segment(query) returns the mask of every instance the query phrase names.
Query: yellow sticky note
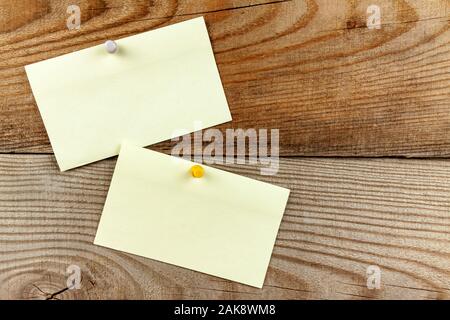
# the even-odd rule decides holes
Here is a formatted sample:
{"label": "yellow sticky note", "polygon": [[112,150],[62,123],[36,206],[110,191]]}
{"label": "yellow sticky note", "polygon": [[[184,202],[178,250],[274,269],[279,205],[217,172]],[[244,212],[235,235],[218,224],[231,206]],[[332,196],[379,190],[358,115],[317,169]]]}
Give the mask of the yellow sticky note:
{"label": "yellow sticky note", "polygon": [[201,17],[166,27],[117,40],[118,50],[115,54],[108,53],[104,44],[26,66],[25,68],[59,166],[62,171],[119,154],[120,141],[128,139],[145,146],[169,139],[176,135],[181,135],[229,121],[231,117],[214,57],[204,19]]}
{"label": "yellow sticky note", "polygon": [[279,227],[289,194],[287,189],[206,166],[202,178],[194,178],[191,173],[192,162],[170,156],[124,143],[121,149],[95,239],[95,244],[165,262],[260,288],[262,287]]}

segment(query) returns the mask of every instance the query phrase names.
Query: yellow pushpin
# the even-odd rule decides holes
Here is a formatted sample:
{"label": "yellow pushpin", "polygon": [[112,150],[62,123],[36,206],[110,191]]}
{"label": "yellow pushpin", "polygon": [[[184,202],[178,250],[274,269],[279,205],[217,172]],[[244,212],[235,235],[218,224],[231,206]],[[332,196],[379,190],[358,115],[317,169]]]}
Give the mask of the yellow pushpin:
{"label": "yellow pushpin", "polygon": [[194,178],[202,178],[204,174],[204,170],[202,166],[198,165],[195,165],[191,167],[191,173]]}

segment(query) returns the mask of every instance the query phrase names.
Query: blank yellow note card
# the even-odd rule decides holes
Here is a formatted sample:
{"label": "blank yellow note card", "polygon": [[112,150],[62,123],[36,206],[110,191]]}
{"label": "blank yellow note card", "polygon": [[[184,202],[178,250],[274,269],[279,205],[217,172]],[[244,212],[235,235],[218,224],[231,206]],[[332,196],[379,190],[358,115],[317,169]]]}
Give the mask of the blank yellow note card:
{"label": "blank yellow note card", "polygon": [[204,19],[201,17],[180,23],[121,39],[116,41],[119,50],[115,53],[108,53],[104,44],[26,66],[26,71],[58,163],[62,171],[116,155],[119,153],[120,141],[127,139],[135,141],[142,147],[172,138],[174,131],[184,130],[180,135],[230,121],[231,117],[215,61]]}
{"label": "blank yellow note card", "polygon": [[103,246],[176,265],[260,288],[262,287],[279,227],[289,195],[288,189],[251,179],[210,167],[204,166],[204,174],[202,178],[194,178],[189,170],[195,163],[124,143],[121,149],[94,243]]}

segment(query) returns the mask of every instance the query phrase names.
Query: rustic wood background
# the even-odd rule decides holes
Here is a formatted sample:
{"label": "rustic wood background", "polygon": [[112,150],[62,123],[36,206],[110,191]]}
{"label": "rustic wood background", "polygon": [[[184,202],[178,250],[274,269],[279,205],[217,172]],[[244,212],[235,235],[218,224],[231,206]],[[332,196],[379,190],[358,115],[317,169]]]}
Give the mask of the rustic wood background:
{"label": "rustic wood background", "polygon": [[[170,0],[85,0],[0,0],[0,299],[9,299],[201,298],[324,299],[381,298],[450,299],[450,161],[444,158],[450,156],[450,1],[446,0]],[[105,39],[123,37],[199,16],[205,16],[234,121],[219,128],[280,128],[281,169],[278,176],[264,178],[254,166],[225,166],[227,170],[290,188],[292,192],[276,244],[264,288],[260,290],[173,266],[96,246],[92,244],[116,159],[110,159],[63,173],[59,172],[24,70],[24,65],[102,43]],[[81,290],[66,290],[66,268],[72,264],[81,266],[83,279]],[[366,9],[372,3],[382,8],[382,30],[366,29]],[[381,290],[369,290],[366,286],[366,267],[377,264],[383,272]],[[82,14],[81,30],[67,31],[67,6],[71,4],[80,5]],[[167,152],[172,144],[165,142],[151,148]],[[385,158],[356,158],[352,156]]]}

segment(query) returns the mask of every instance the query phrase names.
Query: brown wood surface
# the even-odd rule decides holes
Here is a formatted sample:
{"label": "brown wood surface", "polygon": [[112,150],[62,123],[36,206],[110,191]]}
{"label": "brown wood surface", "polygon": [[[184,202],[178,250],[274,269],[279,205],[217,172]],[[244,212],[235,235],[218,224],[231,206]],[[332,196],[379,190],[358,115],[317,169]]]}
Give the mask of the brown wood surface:
{"label": "brown wood surface", "polygon": [[[290,188],[291,194],[280,229],[263,289],[253,288],[163,263],[100,247],[92,244],[114,166],[116,160],[108,160],[60,174],[52,155],[2,155],[0,162],[0,298],[50,298],[54,292],[64,291],[52,297],[60,299],[137,298],[168,299],[175,298],[232,299],[315,299],[410,298],[421,299],[450,298],[450,161],[444,160],[355,159],[285,158],[281,160],[281,168],[278,176],[262,177],[256,167],[242,165],[225,167],[229,171]],[[80,266],[82,271],[82,288],[78,290],[66,290],[66,268],[73,264]],[[369,290],[366,286],[366,268],[370,265],[379,265],[382,273],[381,290]]]}
{"label": "brown wood surface", "polygon": [[[449,28],[450,0],[289,0],[285,1],[161,0],[86,1],[4,0],[0,2],[0,118],[0,152],[52,152],[24,70],[24,65],[101,43],[109,38],[119,38],[167,25],[201,15],[205,16],[234,121],[221,127],[281,129],[281,151],[282,155],[437,156],[450,156],[450,33]],[[68,31],[66,25],[66,6],[79,3],[82,13],[82,25],[80,31]],[[370,30],[365,26],[367,5],[377,3],[382,9],[382,30]],[[169,143],[162,143],[158,150],[169,150]]]}
{"label": "brown wood surface", "polygon": [[[0,299],[105,299],[112,298],[195,299],[391,299],[450,299],[450,159],[401,159],[303,158],[299,155],[450,157],[450,32],[449,28],[450,0],[179,0],[89,0],[85,1],[27,0],[0,0]],[[105,160],[63,173],[59,172],[24,70],[24,65],[98,44],[109,38],[118,38],[199,16],[205,16],[234,121],[219,128],[280,128],[280,147],[283,157],[279,174],[272,177],[260,176],[257,167],[245,165],[221,167],[227,170],[292,189],[264,286],[261,290],[155,261],[92,245],[116,159]],[[71,4],[81,5],[83,26],[77,32],[66,29],[66,7]],[[382,9],[382,30],[369,30],[365,27],[366,9],[369,4],[378,4]],[[66,290],[66,268],[73,264],[82,268],[82,286],[80,290]],[[366,267],[377,264],[382,270],[381,290],[368,290],[366,284]],[[161,143],[151,149],[169,151],[171,143]]]}

